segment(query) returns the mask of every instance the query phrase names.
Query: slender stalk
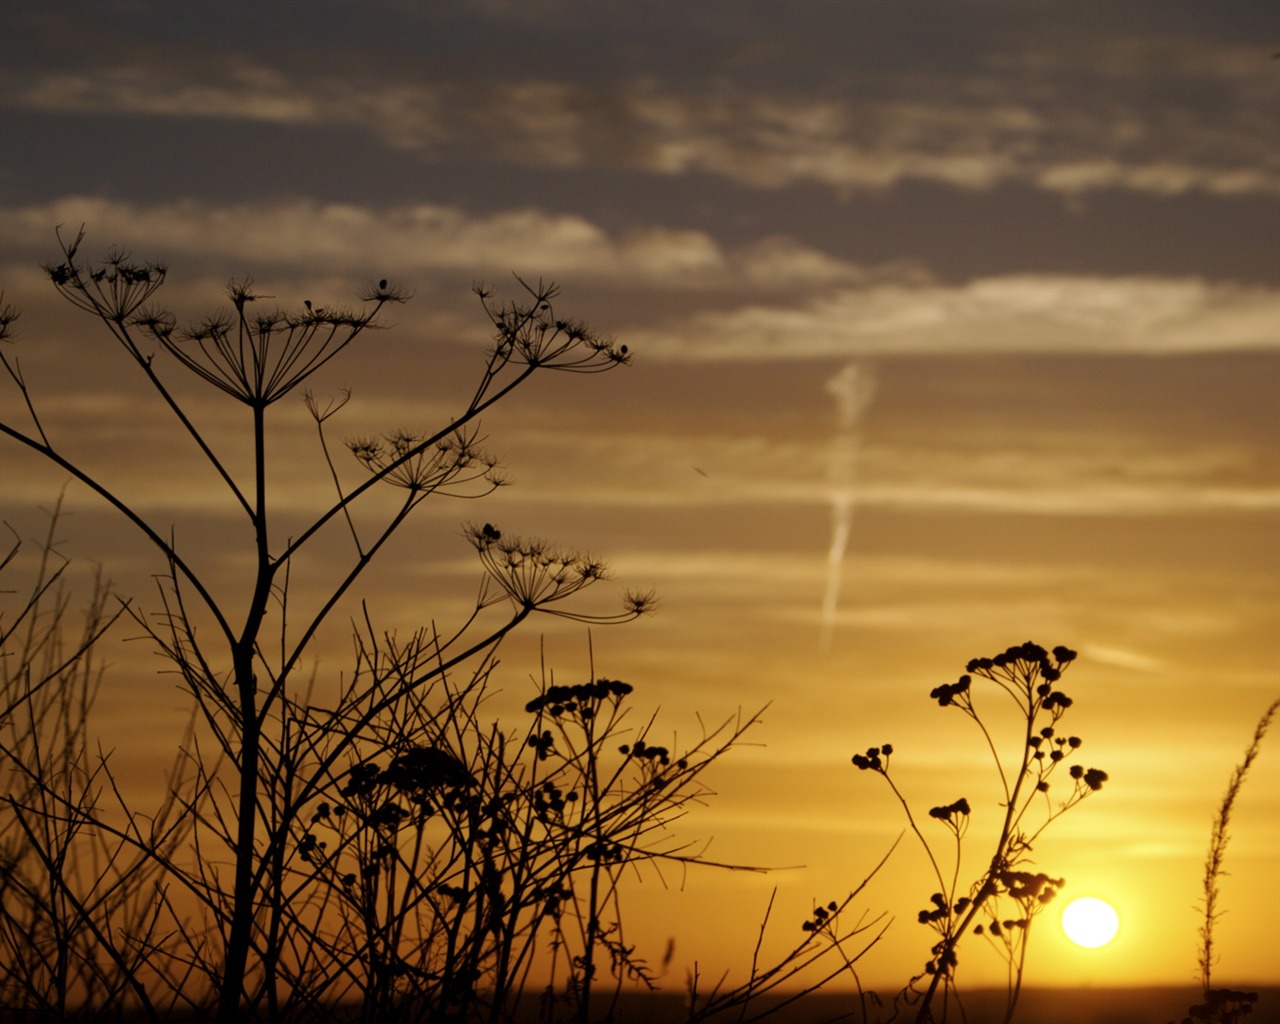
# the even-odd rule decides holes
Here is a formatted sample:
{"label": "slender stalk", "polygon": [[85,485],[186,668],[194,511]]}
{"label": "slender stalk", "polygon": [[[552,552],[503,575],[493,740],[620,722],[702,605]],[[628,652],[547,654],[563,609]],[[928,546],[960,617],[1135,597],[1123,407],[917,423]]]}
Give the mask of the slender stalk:
{"label": "slender stalk", "polygon": [[1247,774],[1259,752],[1262,741],[1280,707],[1280,697],[1268,707],[1259,720],[1242,762],[1233,769],[1226,792],[1213,820],[1209,850],[1206,859],[1203,883],[1203,921],[1200,927],[1200,945],[1198,963],[1203,991],[1207,994],[1212,987],[1212,971],[1217,958],[1215,953],[1214,930],[1221,913],[1218,908],[1219,882],[1225,872],[1223,866],[1229,838],[1228,828],[1235,802]]}
{"label": "slender stalk", "polygon": [[257,704],[257,685],[254,665],[258,639],[267,605],[273,574],[269,550],[266,505],[264,406],[253,406],[254,451],[256,487],[254,517],[257,571],[255,588],[243,630],[233,649],[233,675],[241,719],[234,873],[231,915],[226,944],[225,961],[217,1014],[218,1024],[235,1024],[240,1015],[241,999],[247,996],[245,982],[257,900],[257,861],[256,838],[262,723]]}

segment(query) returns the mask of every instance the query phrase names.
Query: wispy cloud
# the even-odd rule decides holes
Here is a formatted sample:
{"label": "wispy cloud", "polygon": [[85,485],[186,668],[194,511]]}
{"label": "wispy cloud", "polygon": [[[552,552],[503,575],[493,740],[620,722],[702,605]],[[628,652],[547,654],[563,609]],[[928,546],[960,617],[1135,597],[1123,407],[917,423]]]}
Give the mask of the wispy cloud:
{"label": "wispy cloud", "polygon": [[[0,209],[0,230],[12,246],[51,254],[53,225],[90,225],[91,243],[116,244],[155,256],[247,269],[286,268],[293,275],[368,275],[371,269],[409,279],[449,269],[470,277],[516,271],[626,291],[661,286],[672,301],[625,326],[628,343],[648,357],[675,361],[841,359],[880,355],[1011,353],[1153,354],[1280,349],[1280,288],[1183,277],[1008,274],[955,283],[936,282],[920,267],[865,268],[785,237],[768,237],[729,248],[704,231],[662,225],[613,234],[585,217],[524,208],[479,215],[435,203],[380,207],[307,201],[216,206],[192,201],[143,205],[92,197],[67,197],[53,202]],[[715,307],[683,311],[678,295],[717,291]]]}
{"label": "wispy cloud", "polygon": [[1143,674],[1153,674],[1167,671],[1169,667],[1168,663],[1143,652],[1098,644],[1091,644],[1085,653],[1090,660],[1097,663]]}
{"label": "wispy cloud", "polygon": [[856,477],[858,454],[861,439],[857,430],[859,421],[874,396],[875,383],[872,377],[855,363],[850,363],[825,383],[825,390],[836,399],[836,430],[831,442],[829,473],[831,496],[832,540],[828,551],[827,580],[822,605],[824,623],[819,645],[824,649],[830,648],[843,580],[845,555],[848,547],[856,504]]}
{"label": "wispy cloud", "polygon": [[[1273,514],[1280,509],[1280,489],[1269,454],[1223,445],[1191,445],[1176,449],[1124,442],[1106,435],[1039,433],[1028,423],[1018,438],[1006,438],[999,449],[958,429],[948,439],[929,446],[879,439],[872,429],[858,450],[858,484],[851,497],[858,508],[938,512],[975,512],[1002,516],[1179,517],[1213,514]],[[526,503],[625,505],[644,508],[748,507],[761,511],[787,506],[831,507],[830,450],[820,443],[753,436],[667,435],[651,432],[626,436],[599,429],[589,438],[572,429],[561,432],[535,428],[521,431],[522,450],[541,467],[536,477],[521,482],[520,497]],[[693,446],[713,471],[709,479],[696,478],[688,462],[670,455]],[[608,468],[585,479],[573,468],[579,460]]]}
{"label": "wispy cloud", "polygon": [[625,79],[604,85],[545,72],[538,78],[513,70],[513,77],[447,78],[400,72],[394,80],[357,68],[341,78],[293,68],[286,59],[269,69],[236,59],[187,65],[173,63],[119,64],[40,73],[32,82],[11,81],[9,105],[46,112],[254,122],[356,133],[429,160],[485,158],[520,167],[630,169],[661,175],[710,174],[763,190],[811,182],[843,191],[878,191],[911,181],[933,182],[964,190],[987,190],[1011,183],[1069,196],[1110,188],[1165,197],[1196,191],[1219,195],[1280,195],[1280,173],[1265,117],[1267,61],[1261,49],[1175,39],[1149,42],[1076,40],[1069,69],[1060,55],[1033,48],[1033,60],[1011,47],[943,81],[926,71],[881,77],[873,89],[855,80],[764,91],[743,84],[730,91],[697,79]]}
{"label": "wispy cloud", "polygon": [[165,70],[155,65],[125,65],[72,72],[51,73],[40,77],[15,93],[18,106],[37,110],[103,114],[108,113],[193,118],[214,118],[281,123],[305,124],[334,119],[335,114],[321,91],[302,89],[281,72],[235,64],[224,72],[221,81],[198,81],[180,69]]}
{"label": "wispy cloud", "polygon": [[1043,353],[1167,353],[1280,348],[1280,289],[1209,282],[1195,278],[1121,277],[1020,274],[983,278],[960,284],[879,284],[824,293],[803,304],[751,304],[732,310],[698,314],[688,321],[633,335],[635,343],[654,355],[681,360],[844,358],[872,355],[1026,352]]}
{"label": "wispy cloud", "polygon": [[351,270],[367,275],[371,268],[394,268],[397,276],[457,269],[469,275],[511,271],[627,287],[657,285],[678,291],[744,286],[772,292],[851,283],[868,277],[866,270],[787,237],[771,236],[728,250],[706,231],[654,225],[614,235],[580,215],[549,213],[529,206],[476,216],[455,207],[426,203],[386,207],[302,200],[217,205],[192,201],[146,205],[92,196],[71,196],[45,203],[0,209],[0,232],[12,247],[55,252],[53,230],[87,225],[91,235],[87,247],[117,245],[150,255],[179,256],[239,267],[286,267],[298,272],[329,276]]}

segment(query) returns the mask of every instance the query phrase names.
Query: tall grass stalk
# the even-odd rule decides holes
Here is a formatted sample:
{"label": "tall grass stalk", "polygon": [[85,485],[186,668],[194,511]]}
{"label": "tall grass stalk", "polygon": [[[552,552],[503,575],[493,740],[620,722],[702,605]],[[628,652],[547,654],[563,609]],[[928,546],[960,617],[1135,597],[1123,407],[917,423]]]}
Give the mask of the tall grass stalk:
{"label": "tall grass stalk", "polygon": [[1233,769],[1226,790],[1213,819],[1202,884],[1202,919],[1198,932],[1200,938],[1197,960],[1199,977],[1204,1001],[1190,1008],[1187,1024],[1198,1021],[1231,1024],[1249,1014],[1257,997],[1255,993],[1213,987],[1212,976],[1219,957],[1215,940],[1215,930],[1224,912],[1219,905],[1221,880],[1227,873],[1223,865],[1230,837],[1229,828],[1234,806],[1247,775],[1260,751],[1262,742],[1280,708],[1279,697],[1262,713],[1241,762]]}

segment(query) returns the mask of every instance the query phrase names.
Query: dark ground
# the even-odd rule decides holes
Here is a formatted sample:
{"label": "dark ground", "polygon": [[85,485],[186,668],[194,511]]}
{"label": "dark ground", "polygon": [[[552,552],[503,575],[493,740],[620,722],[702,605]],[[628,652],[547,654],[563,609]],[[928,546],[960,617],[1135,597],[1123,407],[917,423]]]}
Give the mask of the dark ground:
{"label": "dark ground", "polygon": [[[1021,997],[1014,1022],[1020,1024],[1181,1024],[1190,1005],[1199,1001],[1200,993],[1196,988],[1087,988],[1027,990]],[[763,1019],[772,1024],[862,1024],[854,996],[825,994],[806,997]],[[623,996],[613,1024],[682,1024],[688,1019],[683,997],[677,993],[653,995],[635,994]],[[953,1006],[947,1019],[950,1024],[1003,1024],[1005,1001],[1004,990],[976,990],[962,993],[963,1015]],[[1252,1015],[1243,1019],[1240,1024],[1280,1024],[1280,987],[1248,987],[1260,995]],[[736,1010],[711,1017],[707,1024],[749,1024],[777,1000],[758,1000],[743,1014]],[[0,1005],[0,1024],[29,1024],[56,1020],[56,1016],[30,1016]],[[893,1024],[913,1024],[914,1017],[909,1010],[902,1011]],[[333,1022],[357,1021],[359,1014],[335,1014]],[[538,1019],[537,1008],[532,1005],[522,1019],[534,1024]],[[591,1013],[593,1020],[599,1020],[609,1009],[603,1003]],[[888,1022],[890,1014],[886,1011],[878,1018],[873,1014],[870,1020]],[[942,1020],[940,1005],[935,1003],[935,1019]]]}
{"label": "dark ground", "polygon": [[[1189,988],[1083,988],[1024,991],[1015,1018],[1017,1024],[1165,1024],[1184,1020],[1189,1006],[1201,999],[1199,989]],[[681,997],[677,995],[631,996],[620,1008],[616,1024],[678,1024],[685,1019]],[[857,1006],[849,996],[818,995],[806,998],[769,1019],[776,1024],[820,1024],[837,1019]],[[1005,997],[1003,990],[961,992],[965,1016],[955,1013],[948,1019],[966,1024],[1003,1024]],[[1254,1012],[1243,1024],[1278,1024],[1280,1020],[1280,988],[1250,987],[1260,995]],[[737,1014],[725,1014],[712,1020],[732,1024],[739,1019]],[[913,1019],[909,1013],[900,1014],[898,1024],[907,1024]],[[860,1018],[844,1018],[852,1024]]]}

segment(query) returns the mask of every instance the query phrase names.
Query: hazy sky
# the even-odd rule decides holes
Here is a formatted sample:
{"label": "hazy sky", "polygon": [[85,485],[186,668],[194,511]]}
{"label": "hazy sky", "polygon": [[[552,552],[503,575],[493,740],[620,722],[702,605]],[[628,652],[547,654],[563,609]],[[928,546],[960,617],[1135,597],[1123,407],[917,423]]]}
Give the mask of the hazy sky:
{"label": "hazy sky", "polygon": [[[473,567],[457,524],[478,515],[514,533],[545,535],[607,557],[621,584],[658,590],[664,602],[654,619],[592,636],[597,672],[629,680],[677,733],[773,701],[751,747],[721,766],[718,798],[679,826],[721,859],[807,867],[763,877],[696,874],[631,936],[659,959],[669,933],[677,936],[675,988],[695,955],[705,971],[742,968],[770,888],[777,884],[784,940],[812,907],[856,886],[903,826],[886,790],[848,765],[851,753],[888,740],[919,809],[964,796],[992,810],[996,799],[975,730],[927,698],[971,659],[1028,639],[1081,651],[1068,680],[1074,726],[1111,785],[1061,821],[1036,852],[1042,868],[1121,907],[1121,938],[1102,951],[1076,951],[1046,926],[1033,948],[1030,983],[1190,982],[1194,971],[1194,904],[1211,813],[1260,713],[1280,691],[1280,139],[1280,8],[1264,2],[491,3],[49,3],[5,5],[6,60],[0,70],[0,285],[24,311],[17,351],[60,436],[202,559],[241,537],[206,473],[184,478],[180,436],[140,395],[108,338],[54,296],[37,263],[55,256],[54,226],[86,224],[91,253],[116,244],[171,265],[165,301],[186,317],[218,305],[226,279],[248,273],[282,303],[343,300],[369,279],[388,275],[416,292],[386,331],[326,369],[322,386],[355,390],[340,431],[428,427],[464,401],[488,333],[470,283],[552,278],[564,287],[560,306],[628,344],[636,365],[602,377],[538,380],[485,424],[517,484],[479,507],[443,503],[420,517],[377,578],[372,607],[388,625],[413,626],[460,609]],[[1280,738],[1273,736],[1242,796],[1228,859],[1221,980],[1280,981]],[[932,938],[913,919],[932,891],[919,854],[905,842],[889,873],[865,893],[865,906],[898,919],[865,973],[890,985],[924,962]],[[70,490],[66,551],[147,598],[158,564],[84,490]],[[281,407],[280,465],[299,515],[324,504],[328,482],[298,401]],[[181,701],[125,644],[105,708],[120,729]],[[2,517],[32,533],[62,479],[1,446]],[[584,631],[549,631],[548,656],[562,679],[587,671]],[[523,701],[538,661],[535,631],[506,655],[501,685]],[[238,410],[193,391],[214,434],[236,428]],[[976,952],[964,965],[971,979],[1002,976]],[[144,767],[147,749],[133,740],[122,755]],[[165,727],[151,731],[161,756],[174,746]],[[234,587],[235,561],[224,560],[214,575]]]}

